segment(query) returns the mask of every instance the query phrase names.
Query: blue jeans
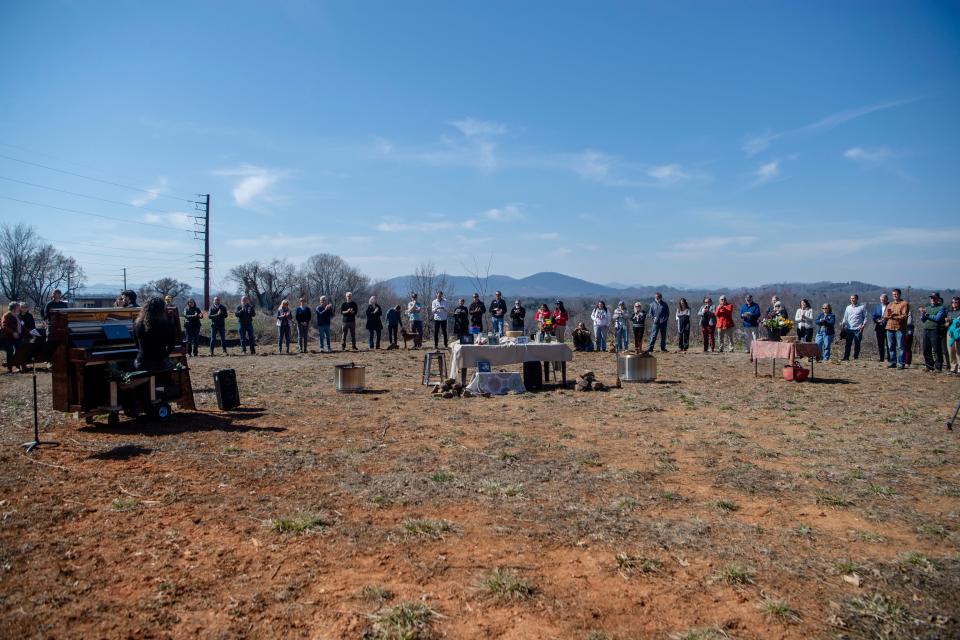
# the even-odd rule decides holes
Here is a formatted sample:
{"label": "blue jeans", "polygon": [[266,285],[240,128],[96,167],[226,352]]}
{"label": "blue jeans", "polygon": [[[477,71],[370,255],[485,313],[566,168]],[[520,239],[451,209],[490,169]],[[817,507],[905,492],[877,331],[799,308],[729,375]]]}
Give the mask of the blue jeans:
{"label": "blue jeans", "polygon": [[606,345],[608,326],[594,326],[594,332],[596,340],[596,351],[606,351]]}
{"label": "blue jeans", "polygon": [[846,336],[843,359],[845,360],[849,360],[851,350],[851,346],[853,349],[853,356],[855,360],[859,358],[861,347],[862,336],[863,334],[862,329],[854,331],[849,329],[846,332]]}
{"label": "blue jeans", "polygon": [[188,355],[194,356],[198,356],[198,347],[200,331],[200,326],[198,322],[196,325],[186,324],[185,329],[187,345],[186,346]]}
{"label": "blue jeans", "polygon": [[380,329],[372,329],[368,330],[368,344],[370,349],[379,349],[382,333],[382,328]]}
{"label": "blue jeans", "polygon": [[255,353],[255,343],[253,327],[252,323],[244,323],[239,325],[238,329],[241,347],[243,353],[246,353],[249,344],[250,353]]}
{"label": "blue jeans", "polygon": [[904,343],[904,335],[903,331],[895,331],[887,330],[886,335],[888,361],[891,365],[899,362],[900,366],[905,364]]}
{"label": "blue jeans", "polygon": [[502,336],[504,333],[504,319],[502,318],[492,317],[492,331],[498,336]]}
{"label": "blue jeans", "polygon": [[291,340],[291,328],[289,324],[278,326],[278,337],[277,348],[279,353],[282,349],[282,346],[285,340],[287,353],[288,353]]}
{"label": "blue jeans", "polygon": [[628,350],[629,344],[627,330],[626,326],[617,326],[615,329],[615,337],[616,349],[619,351],[624,351]]}
{"label": "blue jeans", "polygon": [[210,350],[211,355],[214,353],[216,337],[219,335],[220,339],[220,344],[224,353],[227,352],[225,344],[225,325],[211,325]]}
{"label": "blue jeans", "polygon": [[666,323],[662,324],[654,323],[653,322],[647,350],[652,351],[659,335],[660,349],[662,351],[666,350],[666,341],[667,327]]}
{"label": "blue jeans", "polygon": [[823,360],[826,361],[830,360],[831,348],[835,336],[824,332],[818,332],[816,336],[816,343],[820,348]]}
{"label": "blue jeans", "polygon": [[324,342],[326,342],[326,347],[327,351],[332,351],[331,342],[331,332],[329,324],[323,325],[317,324],[319,349],[323,352],[324,346]]}

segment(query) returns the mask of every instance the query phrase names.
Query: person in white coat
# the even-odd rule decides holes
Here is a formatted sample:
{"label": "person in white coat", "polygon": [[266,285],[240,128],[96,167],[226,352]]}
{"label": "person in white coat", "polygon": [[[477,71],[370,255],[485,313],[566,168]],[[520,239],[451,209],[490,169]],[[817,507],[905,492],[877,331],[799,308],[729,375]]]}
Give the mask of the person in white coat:
{"label": "person in white coat", "polygon": [[448,309],[447,302],[442,291],[437,291],[436,297],[431,304],[431,313],[434,324],[434,338],[435,348],[439,347],[439,336],[442,331],[443,337],[444,347],[448,347],[448,336],[447,329]]}
{"label": "person in white coat", "polygon": [[798,341],[803,342],[811,342],[813,338],[814,322],[814,311],[809,300],[804,298],[801,302],[795,313],[795,325]]}
{"label": "person in white coat", "polygon": [[591,316],[594,328],[594,335],[596,343],[596,351],[606,351],[607,333],[610,323],[610,314],[604,301],[600,300],[597,304],[596,308],[592,311]]}

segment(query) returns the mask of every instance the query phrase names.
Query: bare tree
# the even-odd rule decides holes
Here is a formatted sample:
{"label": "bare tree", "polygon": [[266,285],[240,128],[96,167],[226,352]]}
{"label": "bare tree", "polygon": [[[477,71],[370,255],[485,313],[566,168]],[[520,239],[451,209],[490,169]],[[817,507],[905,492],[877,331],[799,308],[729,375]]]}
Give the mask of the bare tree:
{"label": "bare tree", "polygon": [[72,290],[82,285],[85,280],[85,274],[74,258],[65,256],[52,245],[48,244],[37,248],[29,258],[28,263],[28,274],[24,289],[26,295],[37,308],[43,308],[54,289],[60,289],[68,298]]}
{"label": "bare tree", "polygon": [[156,280],[150,281],[141,288],[138,295],[143,298],[146,299],[152,296],[157,296],[164,298],[168,295],[172,297],[175,301],[190,294],[192,287],[188,284],[171,277],[163,277]]}
{"label": "bare tree", "polygon": [[261,265],[259,261],[251,261],[236,266],[230,269],[228,278],[237,283],[239,292],[252,298],[260,302],[262,298],[259,281],[259,276]]}
{"label": "bare tree", "polygon": [[[438,291],[443,291],[446,297],[452,299],[455,293],[452,286],[452,282],[447,274],[438,273],[436,266],[431,260],[417,265],[409,281],[410,292],[416,292],[427,316],[430,309],[431,301]],[[432,322],[424,322],[427,336],[432,334]]]}
{"label": "bare tree", "polygon": [[280,303],[291,291],[297,279],[297,273],[295,267],[285,259],[273,259],[270,263],[261,266],[259,273],[259,283],[262,295],[261,304],[271,311],[279,307]]}
{"label": "bare tree", "polygon": [[308,259],[303,269],[303,275],[309,285],[309,291],[312,297],[318,297],[325,294],[331,301],[343,300],[347,291],[353,292],[358,299],[362,299],[370,288],[370,279],[351,266],[341,257],[330,254],[317,254]]}
{"label": "bare tree", "polygon": [[489,286],[490,270],[492,263],[493,254],[491,253],[484,268],[477,260],[473,255],[473,267],[472,269],[463,263],[460,264],[468,276],[476,292],[480,294],[481,299],[486,299]]}
{"label": "bare tree", "polygon": [[5,223],[0,226],[0,291],[8,300],[19,301],[26,298],[31,268],[31,261],[39,246],[40,240],[33,227],[20,223],[13,226]]}
{"label": "bare tree", "polygon": [[261,307],[271,311],[277,308],[282,300],[292,291],[298,280],[297,270],[291,263],[284,259],[275,259],[267,263],[253,261],[237,265],[230,270],[229,277],[238,284],[240,292],[255,299]]}

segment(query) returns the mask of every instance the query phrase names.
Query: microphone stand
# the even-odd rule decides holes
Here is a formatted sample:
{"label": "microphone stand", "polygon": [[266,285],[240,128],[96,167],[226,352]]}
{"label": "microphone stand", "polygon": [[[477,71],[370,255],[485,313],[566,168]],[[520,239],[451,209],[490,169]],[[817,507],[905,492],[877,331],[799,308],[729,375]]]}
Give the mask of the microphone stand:
{"label": "microphone stand", "polygon": [[50,441],[41,441],[39,433],[38,408],[38,395],[37,386],[36,363],[37,349],[34,349],[31,355],[31,369],[32,377],[33,399],[34,436],[32,441],[22,443],[26,453],[30,453],[34,449],[41,445],[45,445],[55,447],[61,443]]}

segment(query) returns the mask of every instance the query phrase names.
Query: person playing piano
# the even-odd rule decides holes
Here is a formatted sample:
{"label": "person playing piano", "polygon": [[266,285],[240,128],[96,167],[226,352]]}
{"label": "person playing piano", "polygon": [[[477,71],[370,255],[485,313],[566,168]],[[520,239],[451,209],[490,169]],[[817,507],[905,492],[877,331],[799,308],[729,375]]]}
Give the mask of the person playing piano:
{"label": "person playing piano", "polygon": [[166,306],[164,300],[158,297],[151,297],[142,308],[134,324],[134,333],[138,349],[138,353],[134,363],[137,369],[148,370],[163,369],[166,365],[166,360],[174,347],[175,332],[173,326],[166,317]]}

